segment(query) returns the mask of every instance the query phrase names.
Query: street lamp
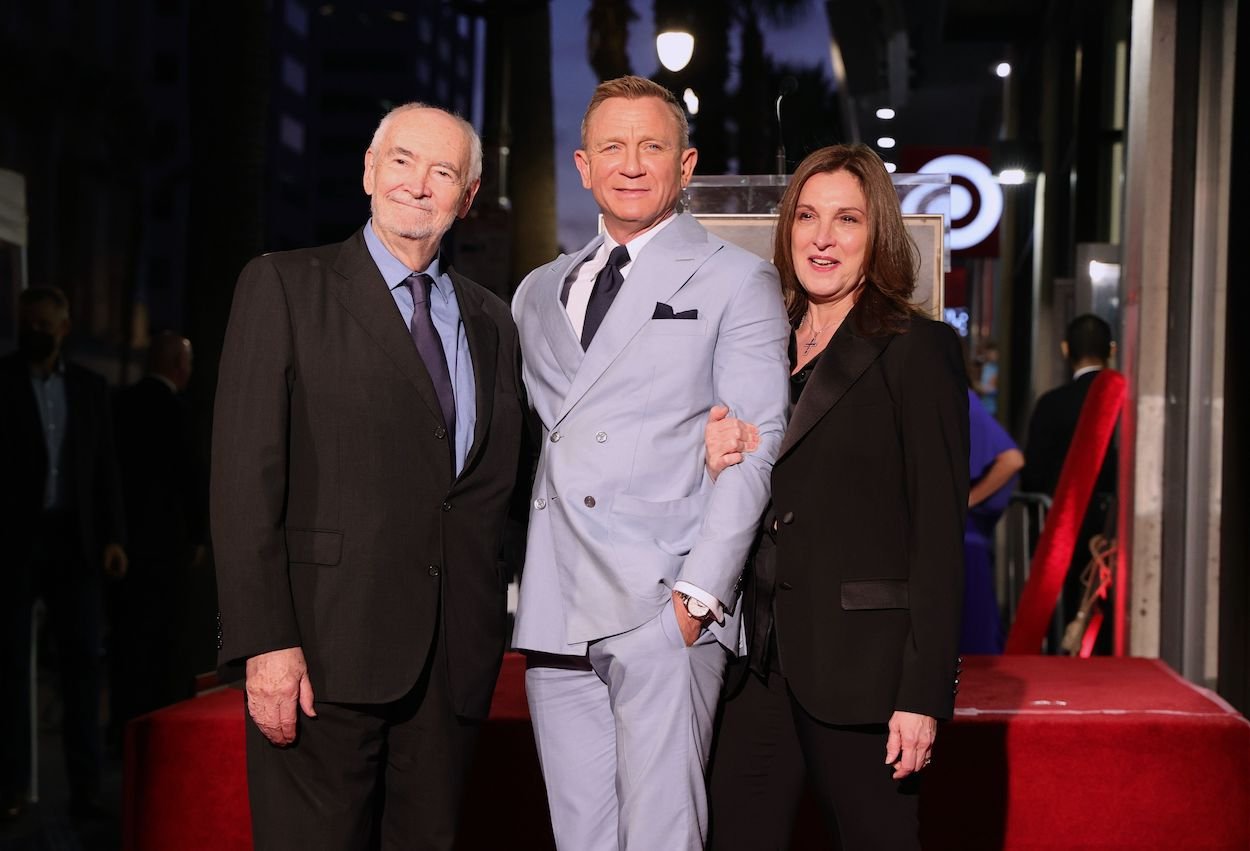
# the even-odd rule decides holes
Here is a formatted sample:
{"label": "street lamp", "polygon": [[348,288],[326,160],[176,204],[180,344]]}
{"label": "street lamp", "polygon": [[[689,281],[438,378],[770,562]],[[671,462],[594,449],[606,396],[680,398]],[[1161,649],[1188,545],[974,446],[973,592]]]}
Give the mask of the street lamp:
{"label": "street lamp", "polygon": [[671,72],[677,72],[684,68],[689,62],[693,54],[694,38],[691,33],[682,31],[666,31],[658,34],[656,38],[657,54],[662,65]]}

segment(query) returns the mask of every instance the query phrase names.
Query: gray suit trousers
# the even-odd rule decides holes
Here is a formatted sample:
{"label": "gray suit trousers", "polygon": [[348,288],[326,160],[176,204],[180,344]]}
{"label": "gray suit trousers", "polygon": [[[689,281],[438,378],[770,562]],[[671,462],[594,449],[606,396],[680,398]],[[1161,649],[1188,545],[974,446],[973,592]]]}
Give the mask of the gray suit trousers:
{"label": "gray suit trousers", "polygon": [[566,666],[548,666],[533,656],[526,675],[526,688],[557,846],[564,851],[661,851],[704,848],[708,821],[705,770],[712,742],[714,717],[728,653],[707,630],[690,647],[685,647],[671,602],[655,618],[628,632],[590,643],[584,665],[574,656]]}

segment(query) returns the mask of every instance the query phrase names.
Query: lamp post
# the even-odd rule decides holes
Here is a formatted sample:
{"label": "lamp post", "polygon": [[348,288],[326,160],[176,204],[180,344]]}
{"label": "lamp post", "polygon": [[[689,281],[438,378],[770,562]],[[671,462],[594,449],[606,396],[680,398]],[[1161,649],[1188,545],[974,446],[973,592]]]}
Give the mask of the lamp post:
{"label": "lamp post", "polygon": [[677,30],[667,30],[658,34],[656,38],[656,47],[658,56],[662,65],[671,72],[677,72],[683,69],[690,61],[693,54],[694,44],[694,36],[689,32]]}

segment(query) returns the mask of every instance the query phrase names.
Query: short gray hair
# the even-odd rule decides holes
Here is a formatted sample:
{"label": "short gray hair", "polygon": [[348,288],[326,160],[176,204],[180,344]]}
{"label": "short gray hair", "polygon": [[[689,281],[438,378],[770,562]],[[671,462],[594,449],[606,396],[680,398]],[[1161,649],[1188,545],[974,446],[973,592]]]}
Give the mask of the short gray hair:
{"label": "short gray hair", "polygon": [[483,157],[481,141],[473,125],[461,116],[453,112],[434,105],[414,101],[394,107],[381,119],[372,137],[369,148],[375,152],[383,135],[394,117],[405,112],[422,109],[439,111],[450,117],[460,126],[469,142],[470,152],[469,172],[467,186],[481,178]]}

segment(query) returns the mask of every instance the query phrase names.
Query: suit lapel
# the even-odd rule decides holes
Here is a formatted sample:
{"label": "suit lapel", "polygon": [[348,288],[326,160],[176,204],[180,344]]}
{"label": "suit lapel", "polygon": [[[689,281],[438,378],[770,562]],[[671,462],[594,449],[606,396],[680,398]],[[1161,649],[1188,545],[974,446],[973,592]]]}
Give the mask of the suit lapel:
{"label": "suit lapel", "polygon": [[562,404],[556,421],[561,420],[601,376],[652,317],[657,302],[666,301],[687,282],[720,245],[708,241],[706,232],[693,217],[682,214],[650,242],[635,261],[585,355]]}
{"label": "suit lapel", "polygon": [[543,281],[538,283],[543,289],[538,295],[539,315],[544,334],[557,361],[568,380],[572,381],[584,359],[584,351],[568,317],[567,311],[560,298],[564,283],[569,274],[578,268],[584,260],[597,251],[603,240],[601,236],[597,236],[576,254],[559,259],[549,268]]}
{"label": "suit lapel", "polygon": [[892,336],[861,337],[853,331],[855,314],[851,313],[843,322],[833,336],[817,363],[793,412],[777,457],[779,462],[846,393],[889,344]]}
{"label": "suit lapel", "polygon": [[340,276],[334,289],[335,295],[346,311],[357,320],[414,387],[437,422],[442,423],[443,417],[436,391],[385,282],[368,252],[361,231],[343,244],[333,268]]}
{"label": "suit lapel", "polygon": [[447,271],[453,283],[468,342],[474,374],[476,415],[474,437],[467,454],[462,472],[468,471],[482,448],[489,428],[493,407],[498,348],[498,329],[482,307],[480,294],[472,291],[468,281],[449,267]]}

